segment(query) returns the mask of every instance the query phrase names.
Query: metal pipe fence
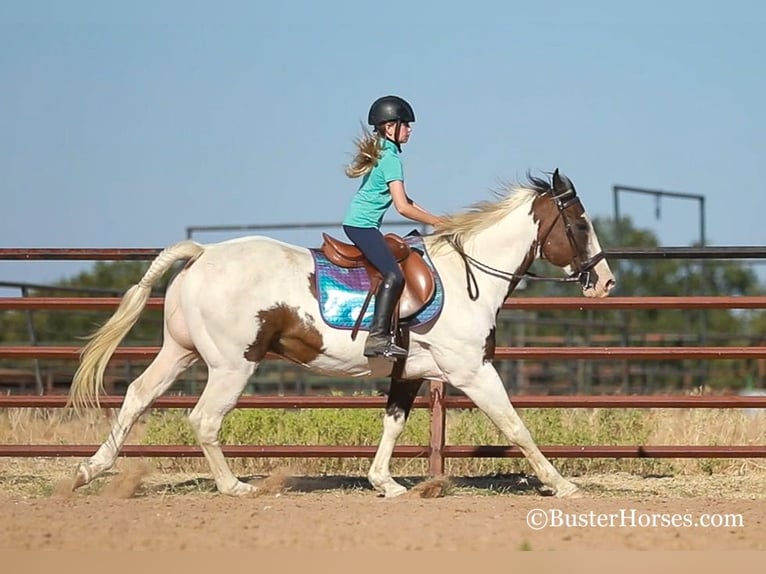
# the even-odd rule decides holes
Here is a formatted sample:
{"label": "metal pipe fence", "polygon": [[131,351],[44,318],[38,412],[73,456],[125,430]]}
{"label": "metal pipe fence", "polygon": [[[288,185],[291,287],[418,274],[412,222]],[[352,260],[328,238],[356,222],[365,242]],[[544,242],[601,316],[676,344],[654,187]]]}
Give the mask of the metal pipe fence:
{"label": "metal pipe fence", "polygon": [[[625,346],[539,347],[498,347],[494,355],[497,360],[543,359],[552,360],[571,358],[586,360],[763,359],[766,355],[766,346],[699,346],[689,347]],[[589,299],[574,297],[550,297],[546,298],[516,298],[507,300],[503,309],[524,310],[737,309],[766,309],[766,297],[617,297],[605,299]],[[475,407],[467,398],[446,396],[443,383],[431,380],[427,397],[417,397],[414,408],[428,408],[431,421],[429,445],[397,447],[393,456],[429,458],[429,473],[436,475],[443,472],[445,457],[518,457],[522,454],[513,447],[480,445],[447,445],[445,438],[447,408],[466,409]],[[512,399],[516,408],[694,408],[737,409],[766,408],[765,396],[519,396]],[[766,458],[766,446],[754,445],[710,446],[652,446],[592,446],[541,446],[541,450],[549,457],[639,457]],[[384,397],[300,396],[244,396],[238,403],[238,408],[384,408]],[[158,249],[45,249],[0,249],[0,259],[33,260],[95,260],[150,259],[158,253]],[[309,457],[373,457],[375,448],[365,446],[313,446],[273,445],[269,446],[226,446],[223,451],[230,456]],[[2,297],[0,301],[0,311],[63,310],[113,311],[119,303],[118,297]],[[665,248],[663,252],[634,249],[610,250],[606,255],[615,259],[684,258],[726,259],[731,258],[766,259],[766,247],[732,247],[728,248]],[[51,457],[88,456],[95,451],[96,445],[0,445],[0,457]],[[0,345],[0,358],[78,360],[80,350],[76,346]],[[125,447],[122,456],[153,456],[194,457],[202,455],[199,447],[175,445],[151,446],[134,445]],[[0,408],[63,408],[67,398],[59,396],[0,396]],[[115,352],[114,359],[150,359],[158,352],[157,346],[123,346]],[[193,396],[161,397],[152,404],[154,408],[191,408],[198,398]],[[100,401],[101,408],[118,408],[123,397],[105,396]],[[152,297],[147,309],[161,309],[162,297]]]}

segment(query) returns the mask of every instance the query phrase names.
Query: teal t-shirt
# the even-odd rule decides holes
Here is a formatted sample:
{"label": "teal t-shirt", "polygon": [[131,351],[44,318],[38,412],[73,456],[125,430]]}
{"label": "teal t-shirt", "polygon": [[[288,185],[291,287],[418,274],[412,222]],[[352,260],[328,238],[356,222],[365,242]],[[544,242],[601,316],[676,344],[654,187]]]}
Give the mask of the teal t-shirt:
{"label": "teal t-shirt", "polygon": [[343,220],[343,225],[366,228],[380,228],[384,216],[393,201],[387,185],[393,181],[404,181],[402,162],[397,149],[394,143],[384,139],[382,143],[381,157],[369,173],[364,176],[358,190],[354,196]]}

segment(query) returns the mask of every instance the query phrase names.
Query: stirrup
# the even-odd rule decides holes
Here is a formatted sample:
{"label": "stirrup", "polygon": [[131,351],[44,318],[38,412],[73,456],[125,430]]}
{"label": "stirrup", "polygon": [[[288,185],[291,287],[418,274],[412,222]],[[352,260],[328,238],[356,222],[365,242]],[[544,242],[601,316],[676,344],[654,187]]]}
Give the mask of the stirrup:
{"label": "stirrup", "polygon": [[395,360],[399,358],[406,358],[408,355],[408,351],[405,349],[397,345],[394,342],[388,341],[383,352],[383,357],[393,359]]}
{"label": "stirrup", "polygon": [[403,358],[408,356],[407,350],[397,345],[390,339],[385,339],[381,337],[374,337],[370,336],[365,344],[364,352],[364,356],[369,358],[376,357],[382,357],[395,360],[399,358]]}

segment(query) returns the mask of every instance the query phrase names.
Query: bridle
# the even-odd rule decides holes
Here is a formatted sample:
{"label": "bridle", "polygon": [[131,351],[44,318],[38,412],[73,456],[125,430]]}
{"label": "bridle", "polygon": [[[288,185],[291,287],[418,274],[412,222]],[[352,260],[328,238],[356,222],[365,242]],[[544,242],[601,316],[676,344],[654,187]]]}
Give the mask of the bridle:
{"label": "bridle", "polygon": [[[467,289],[470,299],[476,301],[479,296],[478,284],[472,271],[472,267],[494,277],[508,281],[512,284],[509,293],[521,279],[560,282],[579,282],[583,289],[593,288],[593,269],[605,256],[603,250],[584,261],[580,260],[578,246],[571,219],[567,214],[567,210],[575,206],[583,207],[572,186],[557,195],[554,190],[549,191],[557,209],[557,214],[538,242],[538,246],[544,245],[546,241],[559,219],[563,221],[567,238],[572,249],[573,257],[571,264],[573,271],[568,277],[542,277],[527,271],[521,273],[504,271],[488,265],[474,258],[466,253],[461,243],[452,235],[445,238],[461,257],[465,265]],[[544,258],[541,248],[541,258]]]}
{"label": "bridle", "polygon": [[578,206],[584,211],[582,204],[573,187],[568,187],[565,191],[557,195],[552,192],[552,197],[558,209],[558,214],[544,236],[543,243],[559,218],[563,220],[568,241],[572,249],[573,257],[571,265],[573,270],[571,275],[564,280],[579,282],[585,290],[593,287],[592,270],[597,264],[605,258],[605,253],[601,250],[585,261],[581,261],[571,219],[567,217],[567,210],[574,206]]}

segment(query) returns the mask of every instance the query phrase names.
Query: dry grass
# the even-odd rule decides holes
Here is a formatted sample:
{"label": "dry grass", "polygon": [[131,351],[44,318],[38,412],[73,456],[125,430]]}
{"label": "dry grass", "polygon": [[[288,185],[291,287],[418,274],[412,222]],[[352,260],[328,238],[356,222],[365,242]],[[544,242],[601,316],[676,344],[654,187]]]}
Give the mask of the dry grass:
{"label": "dry grass", "polygon": [[[691,409],[527,409],[520,412],[539,444],[611,444],[766,445],[766,414],[737,410]],[[600,494],[623,491],[693,495],[714,485],[729,496],[758,497],[757,492],[766,493],[766,461],[758,459],[561,459],[553,461],[564,475],[572,477],[587,490]],[[318,411],[242,411],[227,420],[223,441],[233,444],[378,444],[382,414],[374,410]],[[263,494],[330,488],[368,488],[363,478],[368,471],[368,459],[255,459],[230,459],[234,472],[260,486]],[[204,459],[159,459],[142,462],[120,458],[106,481],[96,481],[84,489],[85,493],[124,498],[136,495],[215,491]],[[87,411],[82,417],[57,409],[9,409],[0,411],[0,442],[15,444],[100,444],[109,432],[113,412],[104,410]],[[393,459],[391,468],[395,476],[411,477],[407,486],[416,486],[414,496],[430,497],[466,488],[488,492],[523,491],[529,466],[521,459],[447,459],[446,474],[452,477],[491,477],[445,481],[419,482],[428,473],[425,459]],[[0,490],[21,496],[70,496],[75,459],[0,458]],[[129,444],[195,444],[182,411],[157,411],[139,422],[128,437]],[[449,444],[505,444],[505,440],[490,422],[477,411],[452,411],[448,413],[447,439]],[[427,444],[428,422],[425,411],[415,411],[402,438],[401,444]],[[629,487],[633,478],[641,484]]]}
{"label": "dry grass", "polygon": [[[112,409],[85,409],[79,415],[68,409],[46,409],[19,408],[15,409],[0,409],[0,443],[13,444],[83,444],[87,443],[100,444],[110,430],[116,411]],[[129,444],[135,444],[142,440],[146,419],[139,421],[129,437]]]}

